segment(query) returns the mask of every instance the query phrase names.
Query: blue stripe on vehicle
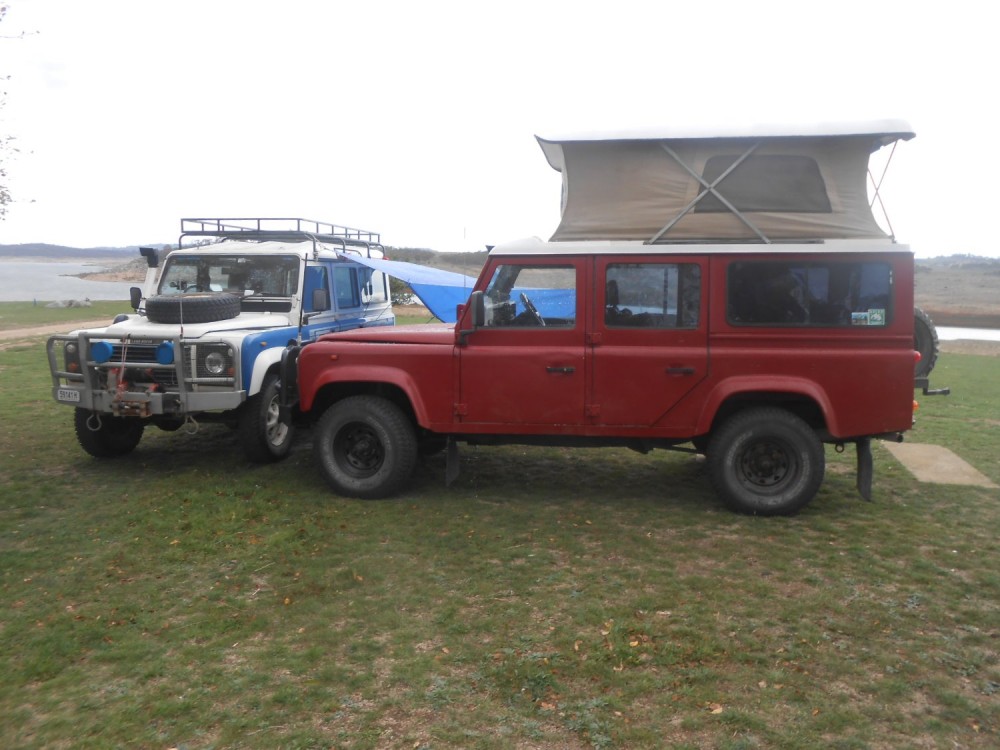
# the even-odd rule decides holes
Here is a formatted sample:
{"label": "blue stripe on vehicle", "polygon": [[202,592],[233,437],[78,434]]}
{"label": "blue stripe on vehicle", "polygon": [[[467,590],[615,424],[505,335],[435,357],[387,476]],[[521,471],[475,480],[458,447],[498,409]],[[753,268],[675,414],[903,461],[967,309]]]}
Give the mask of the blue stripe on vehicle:
{"label": "blue stripe on vehicle", "polygon": [[274,348],[283,349],[289,341],[295,340],[297,336],[297,327],[284,327],[283,328],[268,330],[250,334],[243,338],[241,345],[241,358],[242,388],[248,391],[252,380],[254,363],[260,354]]}

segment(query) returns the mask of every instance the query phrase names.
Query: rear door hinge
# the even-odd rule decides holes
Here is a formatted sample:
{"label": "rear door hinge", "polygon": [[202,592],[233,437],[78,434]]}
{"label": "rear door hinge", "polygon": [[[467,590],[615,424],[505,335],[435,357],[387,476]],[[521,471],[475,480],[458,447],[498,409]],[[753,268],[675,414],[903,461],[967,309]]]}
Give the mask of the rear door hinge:
{"label": "rear door hinge", "polygon": [[600,404],[586,404],[585,407],[585,417],[596,417],[600,416],[601,410]]}
{"label": "rear door hinge", "polygon": [[467,404],[455,403],[453,410],[454,416],[463,417],[468,415],[468,408]]}

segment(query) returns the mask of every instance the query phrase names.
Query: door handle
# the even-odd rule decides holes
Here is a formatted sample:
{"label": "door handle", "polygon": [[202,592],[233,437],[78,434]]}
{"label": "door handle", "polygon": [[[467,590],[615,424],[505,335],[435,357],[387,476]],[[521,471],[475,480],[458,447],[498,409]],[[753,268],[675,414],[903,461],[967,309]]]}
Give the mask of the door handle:
{"label": "door handle", "polygon": [[565,374],[571,374],[575,372],[575,367],[569,366],[547,366],[546,371],[550,373]]}
{"label": "door handle", "polygon": [[695,374],[695,368],[688,366],[673,366],[666,368],[666,373],[669,375],[691,375]]}

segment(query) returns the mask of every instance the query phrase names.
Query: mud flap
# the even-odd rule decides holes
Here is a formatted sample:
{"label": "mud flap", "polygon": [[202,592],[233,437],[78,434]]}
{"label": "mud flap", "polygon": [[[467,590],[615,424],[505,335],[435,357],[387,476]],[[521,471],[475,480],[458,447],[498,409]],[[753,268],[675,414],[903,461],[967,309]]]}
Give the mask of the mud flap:
{"label": "mud flap", "polygon": [[446,470],[445,477],[446,487],[449,487],[459,475],[459,458],[457,444],[453,437],[447,437],[446,454]]}
{"label": "mud flap", "polygon": [[873,470],[873,460],[871,448],[871,438],[867,437],[863,437],[856,440],[857,464],[857,490],[864,500],[871,502],[872,498]]}
{"label": "mud flap", "polygon": [[285,424],[290,424],[292,411],[298,404],[298,382],[297,361],[301,350],[301,346],[289,346],[282,352],[280,364],[279,387],[279,420]]}

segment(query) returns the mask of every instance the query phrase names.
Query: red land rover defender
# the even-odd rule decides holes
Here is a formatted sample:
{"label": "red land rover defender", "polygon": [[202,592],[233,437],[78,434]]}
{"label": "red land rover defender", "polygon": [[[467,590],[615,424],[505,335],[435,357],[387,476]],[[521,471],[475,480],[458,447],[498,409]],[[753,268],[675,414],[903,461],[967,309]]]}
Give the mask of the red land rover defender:
{"label": "red land rover defender", "polygon": [[914,333],[912,252],[882,231],[872,216],[866,182],[870,153],[914,135],[906,124],[893,121],[793,132],[774,129],[742,134],[653,134],[611,139],[538,139],[550,163],[564,174],[562,221],[551,241],[521,240],[493,248],[467,303],[459,308],[456,324],[352,330],[330,335],[284,357],[284,407],[315,417],[314,456],[335,491],[346,496],[378,499],[404,487],[421,453],[448,446],[448,479],[457,474],[457,443],[625,446],[644,452],[659,447],[704,452],[716,492],[735,510],[763,515],[794,514],[814,497],[825,475],[824,443],[857,445],[859,492],[870,499],[872,481],[871,438],[900,439],[913,422]]}

